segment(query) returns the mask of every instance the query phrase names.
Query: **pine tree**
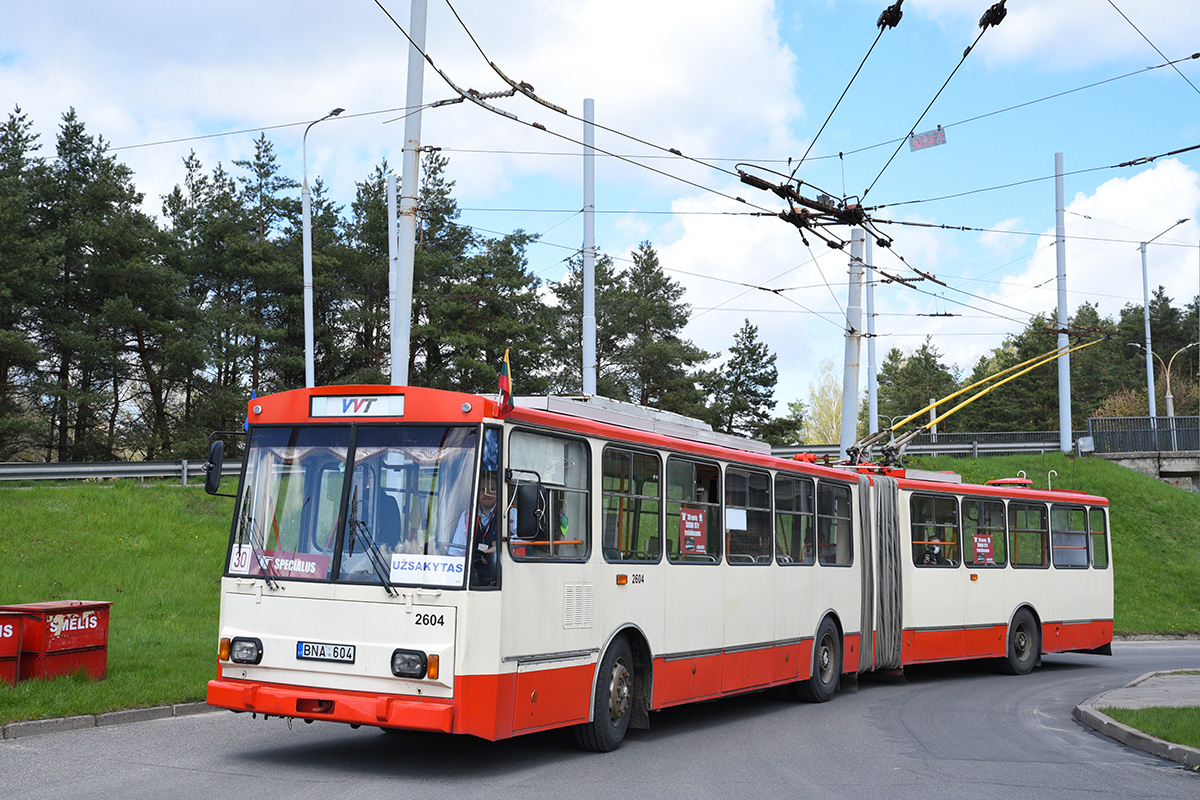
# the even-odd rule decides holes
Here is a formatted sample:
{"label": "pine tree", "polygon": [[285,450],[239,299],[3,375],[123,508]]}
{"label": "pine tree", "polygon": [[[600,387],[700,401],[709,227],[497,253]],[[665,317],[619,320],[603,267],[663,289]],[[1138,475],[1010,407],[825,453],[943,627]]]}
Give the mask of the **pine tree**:
{"label": "pine tree", "polygon": [[727,433],[755,437],[760,436],[770,424],[770,413],[776,404],[773,395],[777,381],[776,356],[758,337],[758,329],[746,319],[742,328],[735,334],[733,346],[729,349],[730,357],[725,364],[710,374],[708,383],[711,399],[710,414],[714,428]]}

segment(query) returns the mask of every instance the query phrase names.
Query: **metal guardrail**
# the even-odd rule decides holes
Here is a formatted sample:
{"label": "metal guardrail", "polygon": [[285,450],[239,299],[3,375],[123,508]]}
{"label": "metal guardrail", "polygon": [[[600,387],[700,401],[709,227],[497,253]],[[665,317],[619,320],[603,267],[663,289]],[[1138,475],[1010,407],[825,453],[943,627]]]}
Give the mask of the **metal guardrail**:
{"label": "metal guardrail", "polygon": [[[1195,451],[1200,449],[1200,416],[1184,417],[1156,417],[1090,418],[1087,431],[1073,431],[1073,442],[1090,435],[1097,453],[1169,451]],[[21,481],[130,478],[141,479],[178,478],[185,487],[192,478],[203,479],[203,460],[175,461],[46,463],[0,462],[0,481]],[[1060,444],[1057,432],[982,432],[921,434],[905,450],[908,455],[944,455],[976,458],[981,456],[1052,452],[1059,452]],[[772,454],[786,458],[803,452],[838,459],[841,455],[838,444],[815,444],[802,446],[772,448]],[[223,464],[223,477],[240,473],[240,458]]]}
{"label": "metal guardrail", "polygon": [[[147,479],[178,478],[183,486],[187,486],[189,478],[204,479],[204,460],[181,460],[176,461],[118,462],[23,463],[19,462],[0,462],[0,481],[76,480],[81,479],[113,479],[124,478]],[[239,475],[241,464],[238,460],[224,463],[222,471],[222,476]]]}
{"label": "metal guardrail", "polygon": [[1088,423],[1088,434],[1092,437],[1096,453],[1169,452],[1200,450],[1200,416],[1148,417],[1089,418]]}
{"label": "metal guardrail", "polygon": [[[904,453],[910,456],[937,456],[941,455],[975,458],[992,455],[1033,454],[1060,451],[1060,442],[1056,432],[1016,432],[1012,433],[956,433],[922,434],[906,447]],[[772,448],[773,455],[789,458],[796,454],[811,453],[820,456],[841,457],[840,446],[836,444],[822,444]],[[1086,433],[1079,432],[1074,435],[1073,440]],[[877,454],[880,448],[873,448]]]}

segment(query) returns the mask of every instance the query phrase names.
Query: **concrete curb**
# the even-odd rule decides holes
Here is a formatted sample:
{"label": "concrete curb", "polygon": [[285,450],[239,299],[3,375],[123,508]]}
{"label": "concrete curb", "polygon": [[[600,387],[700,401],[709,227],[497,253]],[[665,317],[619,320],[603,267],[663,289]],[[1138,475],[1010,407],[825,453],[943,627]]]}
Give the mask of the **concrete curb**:
{"label": "concrete curb", "polygon": [[[1100,733],[1125,745],[1162,758],[1176,762],[1192,769],[1200,769],[1200,750],[1194,748],[1165,741],[1118,722],[1105,714],[1097,710],[1097,706],[1105,707],[1104,697],[1110,692],[1105,692],[1090,698],[1076,706],[1073,711],[1073,717],[1077,720]],[[1153,672],[1143,675],[1123,688],[1133,687],[1153,677],[1171,674],[1170,672]]]}
{"label": "concrete curb", "polygon": [[223,710],[200,702],[147,708],[122,710],[92,715],[82,715],[50,719],[15,722],[2,726],[2,739],[10,739],[82,729],[176,717],[180,717]]}

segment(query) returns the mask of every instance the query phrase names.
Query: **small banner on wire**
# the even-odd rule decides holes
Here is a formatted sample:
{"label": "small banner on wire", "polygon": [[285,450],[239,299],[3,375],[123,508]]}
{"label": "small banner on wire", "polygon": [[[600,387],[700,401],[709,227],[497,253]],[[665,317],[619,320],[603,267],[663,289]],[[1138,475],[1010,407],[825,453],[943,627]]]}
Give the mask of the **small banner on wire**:
{"label": "small banner on wire", "polygon": [[916,151],[939,145],[944,145],[946,142],[946,137],[944,129],[940,125],[934,130],[928,131],[911,135],[909,140],[910,146],[910,151]]}

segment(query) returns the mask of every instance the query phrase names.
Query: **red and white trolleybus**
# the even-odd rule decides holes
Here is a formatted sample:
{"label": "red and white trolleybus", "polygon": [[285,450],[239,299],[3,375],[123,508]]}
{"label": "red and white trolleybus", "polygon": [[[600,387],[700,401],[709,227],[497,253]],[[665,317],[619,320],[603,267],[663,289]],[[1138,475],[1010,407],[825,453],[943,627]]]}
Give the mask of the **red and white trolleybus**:
{"label": "red and white trolleybus", "polygon": [[764,444],[721,434],[694,420],[599,398],[522,397],[507,411],[492,397],[409,387],[343,386],[292,391],[253,400],[221,589],[218,675],[208,686],[208,703],[237,711],[401,729],[464,733],[491,740],[572,725],[581,747],[603,751],[618,747],[628,728],[648,727],[650,711],[775,686],[788,697],[822,702],[859,673],[933,661],[992,657],[1006,673],[1028,673],[1046,652],[1107,652],[1112,636],[1113,596],[1107,500],[1078,493],[963,484],[954,476],[866,466],[837,468],[775,457]]}

